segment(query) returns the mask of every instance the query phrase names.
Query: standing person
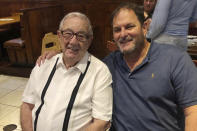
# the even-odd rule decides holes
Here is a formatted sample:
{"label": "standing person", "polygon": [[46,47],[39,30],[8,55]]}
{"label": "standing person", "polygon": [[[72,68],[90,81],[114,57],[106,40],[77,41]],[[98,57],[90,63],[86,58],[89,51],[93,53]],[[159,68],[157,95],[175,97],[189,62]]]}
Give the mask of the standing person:
{"label": "standing person", "polygon": [[189,24],[190,22],[194,22],[197,18],[197,0],[158,0],[155,9],[152,19],[147,37],[158,43],[167,44],[171,44],[176,46],[184,50],[187,50],[187,39]]}
{"label": "standing person", "polygon": [[[21,110],[21,123],[23,131],[77,131],[81,130],[86,131],[104,131],[107,127],[111,119],[112,111],[112,91],[111,87],[112,81],[111,75],[106,65],[92,55],[87,52],[92,40],[93,36],[92,28],[89,19],[83,14],[77,12],[73,12],[66,15],[62,20],[58,31],[57,31],[60,42],[61,43],[62,53],[57,55],[40,66],[41,67],[35,66],[32,72],[26,88],[23,95]],[[76,94],[76,98],[73,97],[75,92]],[[73,105],[69,102],[74,101]],[[70,112],[70,118],[68,117]]]}
{"label": "standing person", "polygon": [[[113,104],[112,131],[180,131],[182,130],[179,124],[179,110],[184,111],[185,121],[185,131],[196,131],[197,129],[197,70],[189,55],[184,51],[180,50],[173,46],[165,44],[150,43],[145,39],[146,31],[146,24],[144,24],[144,13],[143,9],[131,3],[127,3],[119,6],[114,12],[112,16],[113,36],[114,40],[118,46],[119,50],[111,53],[104,60],[112,74],[113,84]],[[42,58],[48,58],[43,56],[38,59],[39,63]]]}
{"label": "standing person", "polygon": [[144,4],[144,10],[145,14],[149,15],[147,17],[151,18],[154,11],[155,6],[157,2],[157,0],[144,0],[143,6]]}

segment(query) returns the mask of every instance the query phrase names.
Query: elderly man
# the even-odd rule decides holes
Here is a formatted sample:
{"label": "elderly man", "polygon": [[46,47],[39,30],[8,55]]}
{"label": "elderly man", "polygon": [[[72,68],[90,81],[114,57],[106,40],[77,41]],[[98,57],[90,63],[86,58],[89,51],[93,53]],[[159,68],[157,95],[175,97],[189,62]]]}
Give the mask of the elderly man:
{"label": "elderly man", "polygon": [[81,130],[86,131],[104,131],[108,125],[109,121],[111,120],[112,108],[112,91],[111,87],[112,81],[111,75],[106,65],[92,55],[87,52],[93,37],[93,33],[89,19],[84,14],[73,12],[66,15],[62,20],[58,31],[57,32],[61,45],[62,53],[57,55],[40,66],[35,66],[32,72],[26,88],[23,95],[21,110],[21,123],[23,131],[77,131]]}

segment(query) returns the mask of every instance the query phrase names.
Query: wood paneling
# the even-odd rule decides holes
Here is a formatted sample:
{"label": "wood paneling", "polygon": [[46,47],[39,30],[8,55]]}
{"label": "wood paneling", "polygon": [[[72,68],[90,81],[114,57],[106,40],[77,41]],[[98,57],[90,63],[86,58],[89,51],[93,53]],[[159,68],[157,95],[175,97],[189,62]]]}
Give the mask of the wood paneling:
{"label": "wood paneling", "polygon": [[37,8],[23,9],[21,11],[23,14],[21,18],[22,36],[20,37],[24,40],[27,56],[28,64],[35,64],[36,59],[41,55],[42,39],[46,33],[52,32],[56,32],[59,26],[59,23],[63,16],[63,10],[62,6],[58,5],[54,5],[54,6],[41,7]]}
{"label": "wood paneling", "polygon": [[[22,12],[23,14],[21,17],[21,37],[24,42],[24,49],[20,52],[23,53],[15,56],[20,58],[20,55],[27,57],[21,60],[27,60],[26,65],[34,65],[37,58],[41,53],[41,45],[44,34],[50,32],[54,32],[58,29],[59,23],[64,14],[73,11],[78,11],[84,13],[89,17],[93,27],[94,37],[92,44],[89,50],[92,54],[101,59],[105,57],[110,51],[107,48],[107,41],[112,40],[112,30],[110,22],[110,17],[113,10],[122,2],[131,1],[136,3],[142,6],[143,0],[98,0],[94,1],[90,0],[82,0],[84,1],[78,0],[0,0],[0,17],[5,17],[17,12]],[[63,6],[63,12],[60,8],[52,9],[52,11],[46,11],[49,9],[42,9],[39,7],[59,4]],[[21,71],[15,72],[15,69],[8,73],[11,74],[12,72],[15,74],[25,74]],[[2,71],[7,71],[4,69],[11,69],[9,68],[2,68]],[[17,67],[16,71],[19,69]]]}
{"label": "wood paneling", "polygon": [[16,39],[7,41],[4,43],[4,47],[7,49],[9,58],[11,63],[17,65],[21,65],[34,66],[35,63],[39,55],[40,56],[41,55],[42,39],[46,33],[52,32],[56,32],[59,26],[59,23],[63,16],[63,9],[61,5],[56,5],[52,6],[40,7],[24,9],[20,10],[21,17],[20,21],[21,25],[21,38]]}
{"label": "wood paneling", "polygon": [[[54,3],[63,5],[64,10],[64,14],[69,13],[67,12],[78,11],[84,13],[89,17],[93,25],[94,39],[89,51],[97,57],[102,58],[108,54],[109,53],[106,47],[107,40],[108,41],[112,39],[112,34],[110,22],[110,17],[113,10],[122,2],[127,2],[129,1],[142,5],[143,1],[144,0],[99,0],[95,1],[89,0],[63,0],[65,1],[59,0],[42,0],[38,1],[28,0],[3,0],[5,1],[1,1],[2,5],[7,6],[7,8],[1,8],[0,11],[1,13],[0,16],[5,16],[14,12],[18,12],[21,8],[38,7],[48,5],[54,4]],[[40,24],[39,23],[39,22],[34,15],[30,13],[27,15],[31,15],[31,18],[25,17],[25,19],[28,19],[34,23]],[[28,53],[33,54],[37,57],[38,53],[33,49],[28,51]],[[33,36],[36,32],[27,32],[25,31],[29,36]],[[33,55],[29,55],[28,58],[31,61],[35,62],[35,59],[31,56]],[[41,38],[34,36],[35,40],[33,39],[30,41],[37,41]],[[44,24],[36,25],[41,27],[39,28],[48,29],[44,27],[42,27],[46,25]],[[38,48],[36,49],[41,49],[37,47],[39,46],[39,44],[37,44],[33,46]],[[28,27],[30,28],[34,28],[33,25]],[[7,13],[1,14],[6,11]],[[39,36],[43,35],[44,34],[39,34]],[[29,40],[31,38],[28,38],[28,42]],[[47,16],[50,17],[52,16]],[[26,24],[28,23],[23,23]],[[43,31],[46,32],[48,31]]]}
{"label": "wood paneling", "polygon": [[0,3],[0,17],[6,17],[12,15],[12,14],[20,11],[20,9],[31,8],[45,6],[52,5],[56,3],[55,1],[51,1],[45,2],[41,1],[29,0],[1,0]]}

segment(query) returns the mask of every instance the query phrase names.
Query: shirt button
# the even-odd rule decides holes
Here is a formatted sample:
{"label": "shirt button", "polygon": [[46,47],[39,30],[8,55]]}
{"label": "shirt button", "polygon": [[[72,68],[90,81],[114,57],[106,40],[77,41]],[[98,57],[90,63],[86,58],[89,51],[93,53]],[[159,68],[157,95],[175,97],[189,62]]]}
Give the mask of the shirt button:
{"label": "shirt button", "polygon": [[135,79],[135,77],[133,76],[128,77],[131,79]]}
{"label": "shirt button", "polygon": [[131,74],[133,73],[129,73],[129,79],[135,79],[134,75]]}

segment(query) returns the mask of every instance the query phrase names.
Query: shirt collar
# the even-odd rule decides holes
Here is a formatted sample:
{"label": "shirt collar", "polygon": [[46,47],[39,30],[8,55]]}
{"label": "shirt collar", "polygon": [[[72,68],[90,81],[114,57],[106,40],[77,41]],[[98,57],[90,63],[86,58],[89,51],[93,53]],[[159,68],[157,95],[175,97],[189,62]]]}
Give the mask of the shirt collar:
{"label": "shirt collar", "polygon": [[[87,63],[90,58],[89,57],[90,55],[87,51],[84,56],[83,55],[82,59],[74,66],[70,68],[76,68],[77,69],[82,73],[84,73],[86,68]],[[63,53],[59,54],[60,56],[58,57],[60,57],[59,61],[57,65],[57,67],[64,67],[66,70],[66,68],[63,62]]]}
{"label": "shirt collar", "polygon": [[[148,62],[154,61],[158,56],[160,53],[159,49],[158,48],[158,44],[151,42],[150,45],[148,52],[142,63],[137,67],[136,68],[135,70],[139,70],[137,69],[143,67],[141,66],[147,63]],[[126,62],[123,57],[123,55],[119,50],[118,53],[119,51],[118,55],[119,55],[117,58],[117,64],[118,64],[123,67],[123,69],[127,72],[129,71],[130,73],[130,70],[127,64],[126,63]]]}

